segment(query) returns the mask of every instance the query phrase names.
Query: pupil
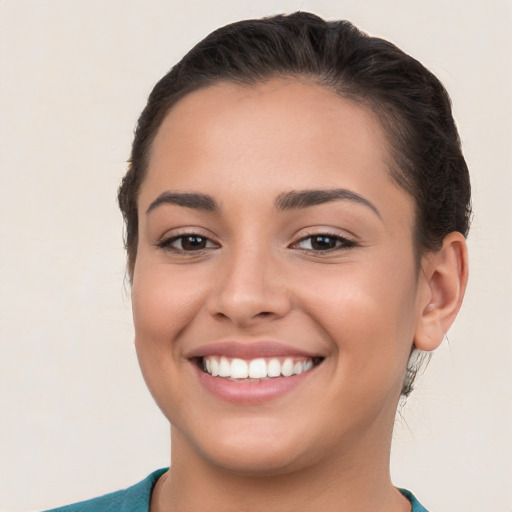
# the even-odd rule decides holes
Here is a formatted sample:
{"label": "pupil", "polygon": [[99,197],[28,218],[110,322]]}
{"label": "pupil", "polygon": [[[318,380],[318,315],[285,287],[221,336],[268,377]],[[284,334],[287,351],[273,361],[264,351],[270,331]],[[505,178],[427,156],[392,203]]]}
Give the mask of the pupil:
{"label": "pupil", "polygon": [[199,236],[187,236],[189,237],[185,237],[182,241],[182,245],[183,249],[187,250],[202,249],[205,247],[206,243],[205,239],[203,237]]}
{"label": "pupil", "polygon": [[319,250],[323,250],[330,249],[334,248],[336,244],[336,240],[329,236],[317,236],[312,239],[311,245],[312,244],[313,249]]}

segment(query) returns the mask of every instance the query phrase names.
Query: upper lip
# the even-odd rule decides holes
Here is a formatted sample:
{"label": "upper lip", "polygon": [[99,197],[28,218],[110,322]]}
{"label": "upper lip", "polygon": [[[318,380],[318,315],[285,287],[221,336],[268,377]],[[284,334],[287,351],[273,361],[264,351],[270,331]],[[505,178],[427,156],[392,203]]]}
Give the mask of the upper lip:
{"label": "upper lip", "polygon": [[189,359],[216,355],[231,358],[250,359],[272,357],[305,357],[310,358],[321,357],[318,353],[314,353],[286,345],[278,342],[262,340],[262,341],[241,342],[239,341],[227,341],[211,343],[203,345],[188,352],[184,355]]}

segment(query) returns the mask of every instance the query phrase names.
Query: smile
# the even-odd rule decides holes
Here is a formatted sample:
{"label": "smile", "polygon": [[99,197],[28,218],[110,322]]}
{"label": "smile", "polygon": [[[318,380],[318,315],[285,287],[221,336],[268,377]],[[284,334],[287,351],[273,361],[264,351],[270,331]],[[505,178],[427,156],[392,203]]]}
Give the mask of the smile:
{"label": "smile", "polygon": [[320,363],[321,358],[298,357],[293,357],[279,358],[275,357],[269,358],[257,358],[249,360],[245,360],[240,358],[230,358],[223,356],[210,355],[202,358],[200,362],[201,367],[204,372],[214,377],[218,377],[233,380],[243,380],[247,381],[264,380],[271,378],[286,377],[290,377],[294,375],[299,375],[310,370],[316,365]]}

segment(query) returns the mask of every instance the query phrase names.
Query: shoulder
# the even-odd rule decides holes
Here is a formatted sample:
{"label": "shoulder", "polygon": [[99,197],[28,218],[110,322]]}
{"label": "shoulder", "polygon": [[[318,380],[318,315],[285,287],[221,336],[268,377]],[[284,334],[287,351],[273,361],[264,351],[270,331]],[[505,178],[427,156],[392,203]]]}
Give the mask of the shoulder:
{"label": "shoulder", "polygon": [[402,494],[410,501],[412,506],[411,511],[412,512],[428,512],[426,508],[424,508],[414,495],[409,491],[405,489],[399,489]]}
{"label": "shoulder", "polygon": [[45,512],[148,512],[149,502],[152,490],[157,480],[168,468],[155,471],[142,481],[128,488],[85,501],[53,509]]}

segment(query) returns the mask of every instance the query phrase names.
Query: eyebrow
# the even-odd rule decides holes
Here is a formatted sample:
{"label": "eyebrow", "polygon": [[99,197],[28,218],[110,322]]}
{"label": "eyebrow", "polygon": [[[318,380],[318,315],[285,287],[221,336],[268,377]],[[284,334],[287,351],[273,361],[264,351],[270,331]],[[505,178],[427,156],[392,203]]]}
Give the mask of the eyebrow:
{"label": "eyebrow", "polygon": [[187,192],[176,192],[166,191],[161,194],[151,203],[145,213],[148,214],[160,205],[167,204],[171,204],[184,207],[211,212],[215,212],[219,210],[219,206],[213,197],[206,194]]}
{"label": "eyebrow", "polygon": [[[279,210],[283,211],[306,208],[339,200],[346,200],[355,202],[363,205],[369,208],[381,219],[381,216],[377,208],[369,201],[360,195],[352,191],[345,189],[325,189],[314,190],[291,191],[280,194],[275,201],[275,207]],[[188,192],[177,192],[165,191],[156,198],[149,206],[145,213],[148,214],[161,205],[166,204],[170,204],[210,212],[217,212],[221,209],[218,204],[212,196],[207,194]]]}
{"label": "eyebrow", "polygon": [[276,208],[280,210],[289,210],[309,207],[340,200],[347,200],[361,204],[369,208],[380,218],[382,218],[377,208],[367,199],[356,193],[346,189],[329,189],[325,190],[314,190],[292,191],[280,194],[276,199],[275,204]]}

